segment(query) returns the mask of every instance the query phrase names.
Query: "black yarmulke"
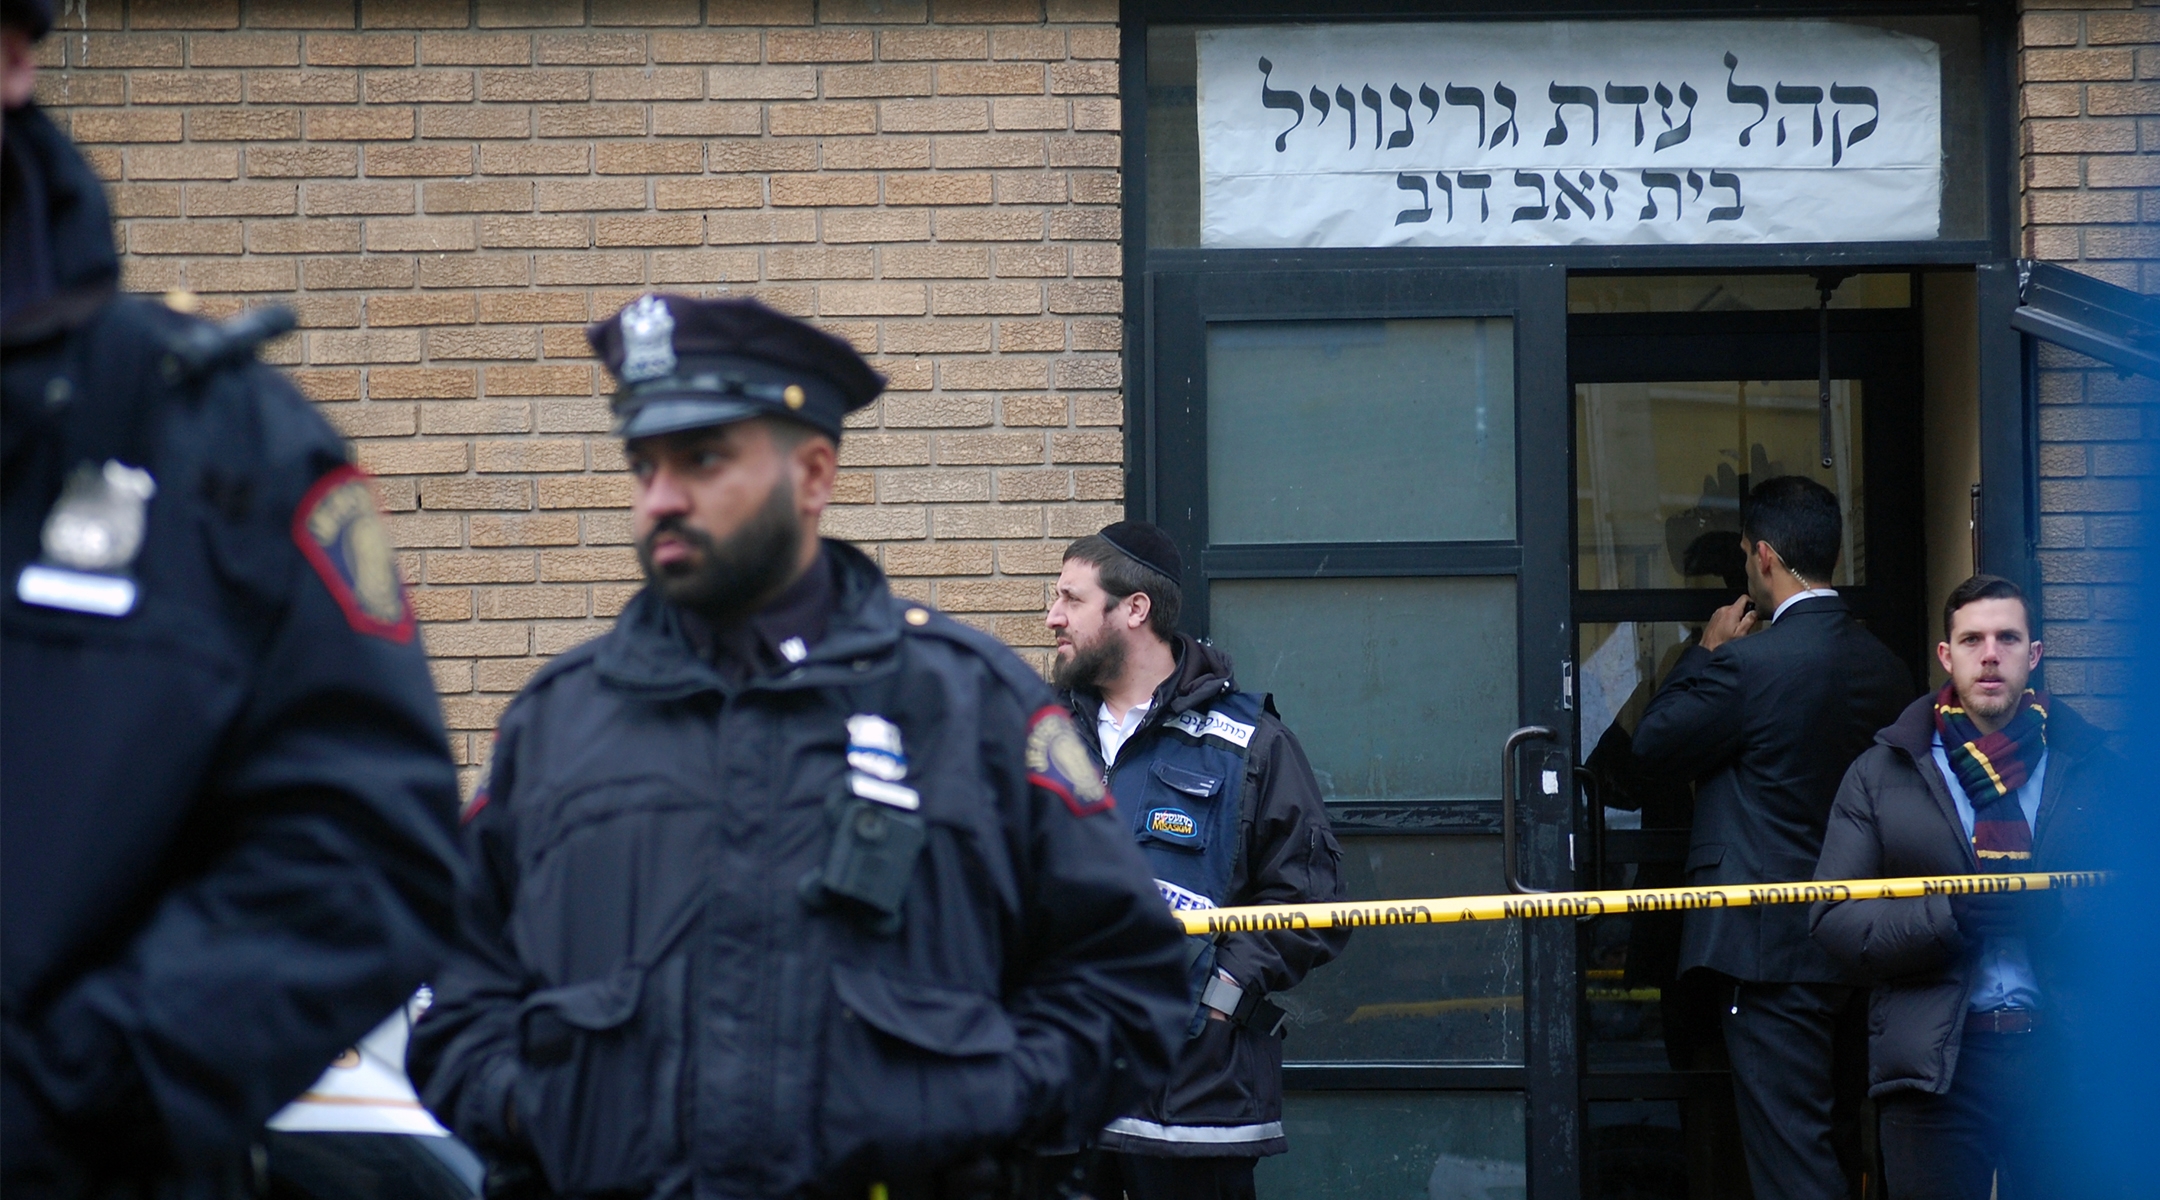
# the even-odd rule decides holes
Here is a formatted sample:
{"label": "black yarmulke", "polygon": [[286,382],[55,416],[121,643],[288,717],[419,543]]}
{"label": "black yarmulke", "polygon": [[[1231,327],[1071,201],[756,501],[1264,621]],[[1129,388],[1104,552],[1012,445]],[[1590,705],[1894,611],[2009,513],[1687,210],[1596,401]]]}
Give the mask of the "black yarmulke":
{"label": "black yarmulke", "polygon": [[1135,561],[1166,576],[1182,587],[1182,560],[1176,546],[1165,532],[1153,524],[1140,521],[1122,521],[1103,528],[1098,535],[1120,552]]}

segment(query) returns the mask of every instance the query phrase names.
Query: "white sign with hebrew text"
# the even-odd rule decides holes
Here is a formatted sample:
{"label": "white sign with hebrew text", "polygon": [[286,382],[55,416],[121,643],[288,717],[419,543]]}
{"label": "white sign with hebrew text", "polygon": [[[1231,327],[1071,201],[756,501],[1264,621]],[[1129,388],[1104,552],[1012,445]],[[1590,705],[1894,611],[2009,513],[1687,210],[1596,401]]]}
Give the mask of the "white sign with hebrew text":
{"label": "white sign with hebrew text", "polygon": [[1580,21],[1251,27],[1205,31],[1197,36],[1204,247],[1538,246],[1641,243],[1797,243],[1936,239],[1942,182],[1940,54],[1936,44],[1907,34],[1824,21]]}

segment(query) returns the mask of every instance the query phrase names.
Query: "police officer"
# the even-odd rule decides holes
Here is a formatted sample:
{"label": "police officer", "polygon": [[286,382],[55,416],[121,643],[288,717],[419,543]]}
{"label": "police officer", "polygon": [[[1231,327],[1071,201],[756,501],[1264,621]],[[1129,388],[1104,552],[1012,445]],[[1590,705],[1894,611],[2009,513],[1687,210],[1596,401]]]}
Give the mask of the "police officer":
{"label": "police officer", "polygon": [[[1176,630],[1181,597],[1181,558],[1169,537],[1152,524],[1126,520],[1069,545],[1047,620],[1057,642],[1056,679],[1075,722],[1110,769],[1110,784],[1171,908],[1317,902],[1343,898],[1340,856],[1312,769],[1266,695],[1239,691],[1224,652]],[[1287,989],[1342,951],[1347,929],[1189,938],[1188,1024],[1172,1077],[1138,1111],[1111,1122],[1099,1138],[1093,1188],[1099,1200],[1202,1200],[1252,1197],[1257,1159],[1287,1149],[1282,1124],[1281,1036],[1285,1014],[1266,994]]]}
{"label": "police officer", "polygon": [[119,296],[111,226],[98,180],[30,98],[31,45],[50,22],[44,7],[11,0],[5,5],[4,258],[0,291],[0,556],[0,1018],[0,1187],[9,1197],[212,1193],[247,1183],[250,1139],[339,1052],[401,1004],[443,955],[453,923],[456,785],[426,664],[369,485],[350,468],[334,431],[251,349],[279,323],[262,318],[220,328],[150,299]]}
{"label": "police officer", "polygon": [[1182,944],[1080,738],[1042,679],[990,637],[893,595],[867,555],[816,533],[833,490],[844,415],[871,402],[884,383],[843,341],[749,300],[650,295],[592,329],[589,337],[620,385],[613,404],[634,482],[633,521],[647,582],[609,633],[556,658],[503,715],[486,792],[469,811],[468,844],[477,869],[463,905],[464,956],[441,975],[407,1060],[430,1108],[489,1157],[501,1191],[520,1178],[560,1195],[907,1198],[1007,1195],[1029,1147],[1074,1145],[1163,1075],[1185,1015]]}

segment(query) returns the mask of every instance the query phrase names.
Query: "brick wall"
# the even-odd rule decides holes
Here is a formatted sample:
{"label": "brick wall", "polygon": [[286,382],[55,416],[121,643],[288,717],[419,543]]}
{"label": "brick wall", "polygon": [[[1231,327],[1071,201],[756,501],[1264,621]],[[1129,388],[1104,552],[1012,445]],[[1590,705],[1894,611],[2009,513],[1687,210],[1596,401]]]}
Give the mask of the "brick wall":
{"label": "brick wall", "polygon": [[45,45],[40,95],[110,183],[129,288],[195,290],[213,315],[270,300],[295,305],[303,331],[273,350],[379,477],[469,789],[499,710],[546,657],[598,633],[638,585],[622,464],[582,329],[646,289],[750,294],[848,337],[893,380],[884,400],[852,419],[828,531],[873,551],[897,586],[1042,656],[1041,614],[1063,542],[1121,516],[1120,202],[1116,0],[346,0],[77,0]]}
{"label": "brick wall", "polygon": [[[2025,253],[2149,294],[2160,293],[2160,1],[2022,0],[2020,60]],[[2050,688],[2107,724],[2119,725],[2126,714],[2135,584],[2140,569],[2138,512],[2151,459],[2146,433],[2160,431],[2137,407],[2155,398],[2153,381],[2119,375],[2084,357],[2043,344],[2039,347],[2041,564]]]}

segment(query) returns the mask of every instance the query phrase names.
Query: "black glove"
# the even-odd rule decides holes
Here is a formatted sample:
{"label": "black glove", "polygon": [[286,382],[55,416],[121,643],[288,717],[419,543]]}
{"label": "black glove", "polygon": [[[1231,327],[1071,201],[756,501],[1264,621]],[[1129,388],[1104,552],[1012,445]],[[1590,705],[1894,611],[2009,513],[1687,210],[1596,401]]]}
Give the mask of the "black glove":
{"label": "black glove", "polygon": [[2059,914],[2060,895],[2051,889],[2046,891],[1993,893],[1951,896],[1950,901],[1960,933],[1969,941],[1992,937],[2024,936],[2050,928]]}

